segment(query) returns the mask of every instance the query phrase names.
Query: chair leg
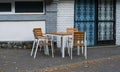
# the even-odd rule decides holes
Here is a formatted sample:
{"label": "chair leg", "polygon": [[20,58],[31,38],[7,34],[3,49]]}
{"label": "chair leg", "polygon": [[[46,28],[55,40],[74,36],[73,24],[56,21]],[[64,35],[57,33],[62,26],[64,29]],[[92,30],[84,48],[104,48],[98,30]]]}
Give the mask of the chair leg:
{"label": "chair leg", "polygon": [[77,55],[80,55],[80,46],[77,46]]}
{"label": "chair leg", "polygon": [[68,41],[67,43],[67,48],[69,56],[70,56],[70,49]]}
{"label": "chair leg", "polygon": [[84,54],[84,49],[82,45],[82,54]]}
{"label": "chair leg", "polygon": [[[49,55],[49,50],[48,45],[44,45],[44,53],[45,55]],[[48,41],[44,41],[45,44],[49,42]]]}
{"label": "chair leg", "polygon": [[85,54],[85,59],[87,59],[87,47],[85,45],[85,53],[84,56]]}
{"label": "chair leg", "polygon": [[36,38],[33,43],[32,50],[31,49],[31,54],[30,54],[32,57],[34,49],[35,48]]}
{"label": "chair leg", "polygon": [[36,57],[37,51],[38,49],[39,41],[38,39],[37,43],[34,55],[34,60]]}
{"label": "chair leg", "polygon": [[43,46],[44,50],[44,54],[47,55],[46,52],[46,47],[48,46],[45,45]]}
{"label": "chair leg", "polygon": [[52,56],[54,59],[54,49],[52,45],[51,46]]}
{"label": "chair leg", "polygon": [[72,58],[72,47],[71,49],[71,60]]}
{"label": "chair leg", "polygon": [[68,46],[68,54],[70,57],[70,48]]}
{"label": "chair leg", "polygon": [[40,51],[41,51],[43,46],[40,46]]}
{"label": "chair leg", "polygon": [[70,57],[70,52],[69,45],[69,41],[68,40],[70,39],[65,40],[68,42],[66,42],[68,54]]}

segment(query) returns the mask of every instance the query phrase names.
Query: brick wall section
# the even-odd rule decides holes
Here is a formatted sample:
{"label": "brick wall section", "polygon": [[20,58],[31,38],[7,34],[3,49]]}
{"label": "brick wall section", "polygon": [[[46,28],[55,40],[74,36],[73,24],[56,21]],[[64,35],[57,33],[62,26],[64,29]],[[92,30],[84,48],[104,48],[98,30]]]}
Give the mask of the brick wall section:
{"label": "brick wall section", "polygon": [[116,11],[116,45],[120,45],[120,0],[117,0]]}

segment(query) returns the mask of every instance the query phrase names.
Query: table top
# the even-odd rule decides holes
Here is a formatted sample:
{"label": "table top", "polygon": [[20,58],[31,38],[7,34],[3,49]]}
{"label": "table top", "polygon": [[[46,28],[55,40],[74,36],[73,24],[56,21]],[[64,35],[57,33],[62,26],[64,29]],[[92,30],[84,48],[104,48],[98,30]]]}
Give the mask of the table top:
{"label": "table top", "polygon": [[61,36],[68,35],[73,35],[71,33],[63,32],[50,32],[46,34],[48,34],[59,35],[63,35]]}

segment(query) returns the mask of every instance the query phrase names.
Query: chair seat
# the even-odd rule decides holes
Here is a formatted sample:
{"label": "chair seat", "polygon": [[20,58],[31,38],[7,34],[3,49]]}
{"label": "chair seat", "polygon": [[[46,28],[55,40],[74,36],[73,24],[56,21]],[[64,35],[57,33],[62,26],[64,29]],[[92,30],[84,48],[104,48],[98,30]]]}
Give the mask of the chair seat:
{"label": "chair seat", "polygon": [[44,46],[48,45],[49,47],[51,44],[50,40],[48,43],[40,42],[39,45]]}
{"label": "chair seat", "polygon": [[86,46],[83,44],[73,44],[73,46]]}
{"label": "chair seat", "polygon": [[38,39],[48,39],[48,37],[44,36],[37,36]]}

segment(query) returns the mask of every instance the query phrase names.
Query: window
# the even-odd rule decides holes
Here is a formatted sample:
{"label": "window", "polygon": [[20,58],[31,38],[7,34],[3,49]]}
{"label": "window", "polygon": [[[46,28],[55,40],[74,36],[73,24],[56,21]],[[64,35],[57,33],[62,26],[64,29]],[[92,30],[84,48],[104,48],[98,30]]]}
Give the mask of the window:
{"label": "window", "polygon": [[0,3],[0,12],[11,12],[11,3]]}
{"label": "window", "polygon": [[9,13],[12,14],[26,14],[31,13],[35,14],[38,13],[42,13],[43,14],[45,10],[44,7],[44,0],[14,0],[6,2],[0,1],[0,14],[8,13],[7,14]]}
{"label": "window", "polygon": [[38,1],[34,2],[32,1],[30,2],[26,1],[22,1],[24,2],[18,1],[20,2],[15,2],[15,12],[18,13],[42,13],[43,11],[43,2]]}

